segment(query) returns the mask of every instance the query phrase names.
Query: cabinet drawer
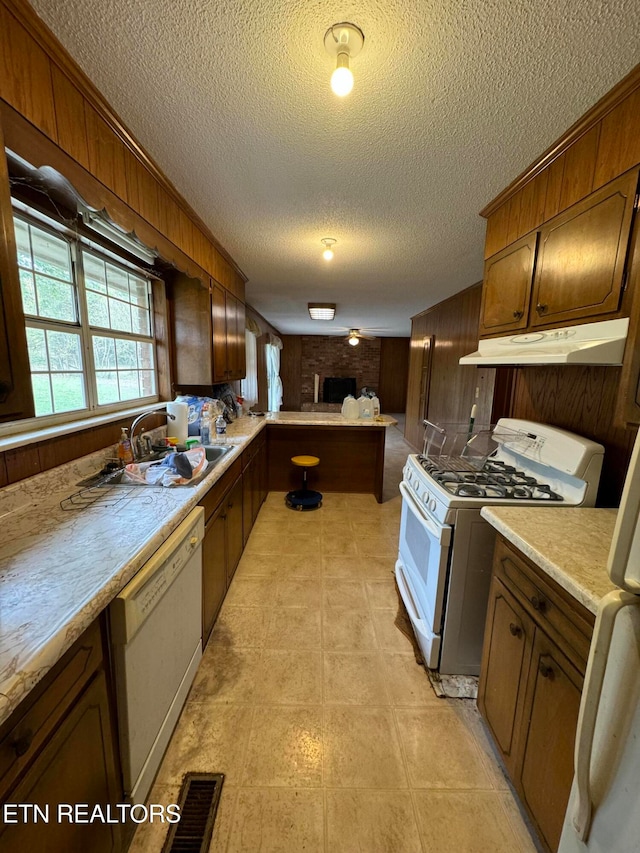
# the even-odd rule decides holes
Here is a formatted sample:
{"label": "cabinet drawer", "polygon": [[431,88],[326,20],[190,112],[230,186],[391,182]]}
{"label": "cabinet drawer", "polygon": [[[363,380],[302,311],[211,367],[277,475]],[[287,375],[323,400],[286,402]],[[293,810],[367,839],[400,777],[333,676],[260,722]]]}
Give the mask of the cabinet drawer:
{"label": "cabinet drawer", "polygon": [[499,536],[496,542],[496,554],[495,558],[496,574],[503,579],[507,587],[522,604],[534,619],[553,639],[584,673],[588,656],[595,618],[578,602],[556,584],[552,579],[545,575]]}
{"label": "cabinet drawer", "polygon": [[97,619],[69,650],[35,690],[33,697],[29,696],[25,703],[25,711],[21,705],[0,729],[0,799],[20,774],[31,762],[82,688],[103,662],[101,622]]}

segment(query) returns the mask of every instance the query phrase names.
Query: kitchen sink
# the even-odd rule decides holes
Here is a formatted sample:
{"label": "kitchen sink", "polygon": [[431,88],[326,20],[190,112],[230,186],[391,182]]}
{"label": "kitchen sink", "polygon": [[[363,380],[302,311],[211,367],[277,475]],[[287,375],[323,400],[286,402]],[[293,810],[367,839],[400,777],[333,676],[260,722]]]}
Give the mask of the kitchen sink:
{"label": "kitchen sink", "polygon": [[[96,474],[79,482],[78,485],[85,488],[106,487],[118,486],[125,487],[158,488],[163,488],[161,483],[151,484],[131,481],[123,479],[125,475],[122,469],[109,470],[104,469]],[[205,446],[207,464],[197,477],[190,481],[177,487],[190,487],[199,483],[221,460],[232,448],[228,446]],[[137,462],[153,462],[162,460],[170,451],[157,451],[142,458]]]}

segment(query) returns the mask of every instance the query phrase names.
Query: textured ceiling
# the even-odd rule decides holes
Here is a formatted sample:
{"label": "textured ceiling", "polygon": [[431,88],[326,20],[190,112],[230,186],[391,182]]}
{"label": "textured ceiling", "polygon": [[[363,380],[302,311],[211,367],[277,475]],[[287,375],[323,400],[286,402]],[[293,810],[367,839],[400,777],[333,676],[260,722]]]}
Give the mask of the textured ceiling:
{"label": "textured ceiling", "polygon": [[[247,299],[284,333],[339,333],[339,326],[378,329],[383,334],[408,334],[410,316],[482,278],[483,221],[477,212],[637,63],[640,26],[636,0],[370,0],[331,2],[316,0],[33,0],[34,7],[248,276]],[[342,19],[355,22],[365,32],[365,48],[352,65],[356,82],[351,96],[339,100],[328,87],[333,64],[322,43],[326,28]],[[338,309],[334,323],[310,323],[307,301],[336,301]],[[338,239],[333,262],[322,261],[320,240],[327,235]]]}

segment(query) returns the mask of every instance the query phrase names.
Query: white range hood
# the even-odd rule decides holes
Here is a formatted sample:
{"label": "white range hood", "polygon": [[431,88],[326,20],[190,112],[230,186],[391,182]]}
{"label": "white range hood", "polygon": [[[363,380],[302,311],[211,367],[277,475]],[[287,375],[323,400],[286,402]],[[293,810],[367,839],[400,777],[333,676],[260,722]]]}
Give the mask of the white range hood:
{"label": "white range hood", "polygon": [[622,363],[629,322],[628,318],[585,324],[537,332],[480,340],[478,350],[459,359],[459,364],[488,365],[545,365],[568,364],[595,365],[618,365]]}

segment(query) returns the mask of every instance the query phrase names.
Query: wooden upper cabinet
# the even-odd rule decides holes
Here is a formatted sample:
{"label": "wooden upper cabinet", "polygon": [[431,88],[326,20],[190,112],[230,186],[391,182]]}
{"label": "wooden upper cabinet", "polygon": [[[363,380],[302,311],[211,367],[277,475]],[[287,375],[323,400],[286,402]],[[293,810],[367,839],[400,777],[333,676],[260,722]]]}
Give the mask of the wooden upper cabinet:
{"label": "wooden upper cabinet", "polygon": [[235,380],[244,378],[246,374],[245,320],[246,313],[244,304],[238,299],[227,294],[228,310],[227,316],[232,325],[228,330],[228,358],[229,378]]}
{"label": "wooden upper cabinet", "polygon": [[507,245],[507,241],[509,217],[509,202],[507,201],[489,216],[487,222],[485,244],[485,259],[493,255],[502,249]]}
{"label": "wooden upper cabinet", "polygon": [[4,5],[0,4],[0,96],[50,138],[57,142],[57,132],[50,59],[23,26]]}
{"label": "wooden upper cabinet", "polygon": [[627,249],[635,200],[638,174],[634,171],[609,184],[557,217],[541,229],[532,301],[531,326],[554,324],[613,313],[619,309]]}
{"label": "wooden upper cabinet", "polygon": [[192,279],[181,273],[176,273],[169,284],[170,312],[173,328],[173,350],[174,380],[177,387],[186,388],[190,386],[210,386],[212,382],[211,353],[211,323],[209,287],[196,279]]}
{"label": "wooden upper cabinet", "polygon": [[526,328],[528,319],[528,311],[535,260],[537,233],[533,233],[514,243],[485,262],[483,292],[480,325],[480,336],[504,334]]}
{"label": "wooden upper cabinet", "polygon": [[229,372],[227,356],[227,295],[225,291],[213,283],[211,291],[212,335],[213,359],[213,382],[223,382],[227,380]]}
{"label": "wooden upper cabinet", "polygon": [[543,170],[521,190],[521,202],[519,222],[520,232],[518,236],[522,236],[539,227],[544,222],[544,214],[548,177],[548,170]]}

